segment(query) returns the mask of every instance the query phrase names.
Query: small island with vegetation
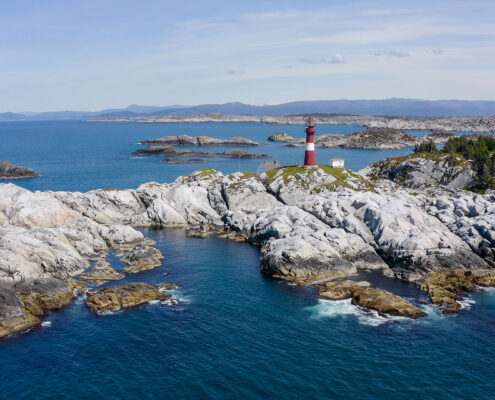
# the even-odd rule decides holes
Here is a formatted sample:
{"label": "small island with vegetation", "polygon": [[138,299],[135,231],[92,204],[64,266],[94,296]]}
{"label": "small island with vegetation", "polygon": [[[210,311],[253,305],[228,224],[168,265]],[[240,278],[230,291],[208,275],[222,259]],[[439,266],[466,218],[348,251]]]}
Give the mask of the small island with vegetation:
{"label": "small island with vegetation", "polygon": [[452,187],[459,187],[479,193],[483,193],[487,190],[495,189],[495,140],[494,136],[476,135],[450,137],[443,149],[438,149],[433,141],[425,141],[415,146],[413,154],[390,158],[373,164],[364,170],[364,174],[370,177],[389,179],[406,187],[419,188],[425,185],[444,185]]}

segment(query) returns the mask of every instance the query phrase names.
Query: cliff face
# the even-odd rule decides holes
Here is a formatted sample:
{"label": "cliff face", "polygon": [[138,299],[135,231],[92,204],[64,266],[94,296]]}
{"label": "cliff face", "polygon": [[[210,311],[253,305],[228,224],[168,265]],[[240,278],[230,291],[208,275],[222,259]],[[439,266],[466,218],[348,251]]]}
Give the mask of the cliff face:
{"label": "cliff face", "polygon": [[0,318],[7,333],[12,319],[19,318],[12,332],[29,322],[36,326],[40,320],[30,320],[28,308],[22,300],[30,289],[54,280],[63,286],[88,268],[90,260],[105,260],[108,249],[118,250],[123,261],[133,265],[132,272],[139,272],[142,265],[160,265],[161,254],[133,226],[189,227],[202,231],[215,230],[225,232],[226,237],[258,244],[261,248],[261,271],[265,274],[306,284],[350,275],[359,269],[380,271],[385,275],[421,284],[434,272],[442,272],[461,267],[468,267],[473,270],[489,270],[495,261],[495,195],[478,195],[460,190],[428,189],[413,193],[389,181],[369,180],[350,171],[325,167],[310,169],[291,167],[272,171],[264,182],[252,174],[237,173],[227,176],[210,169],[199,170],[172,183],[147,183],[134,190],[97,190],[85,193],[71,192],[31,192],[11,184],[0,184],[0,296],[12,306],[0,308]]}

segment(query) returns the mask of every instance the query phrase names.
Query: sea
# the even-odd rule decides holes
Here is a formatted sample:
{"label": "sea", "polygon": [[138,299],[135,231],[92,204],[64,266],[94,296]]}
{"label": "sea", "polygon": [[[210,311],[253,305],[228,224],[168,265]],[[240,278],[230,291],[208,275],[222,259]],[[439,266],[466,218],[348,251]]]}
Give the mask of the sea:
{"label": "sea", "polygon": [[[414,285],[369,274],[359,277],[403,296],[427,311],[428,316],[422,319],[386,318],[353,305],[347,300],[333,302],[318,299],[314,288],[298,286],[262,275],[259,270],[260,248],[215,237],[205,239],[187,238],[184,229],[142,229],[143,234],[154,240],[164,256],[162,267],[126,277],[122,282],[175,283],[181,287],[168,292],[180,301],[177,306],[159,302],[153,302],[120,312],[97,315],[86,309],[83,296],[62,310],[45,314],[42,328],[0,339],[0,399],[426,399],[495,399],[495,289],[482,289],[463,301],[463,309],[456,315],[442,316],[435,306],[420,304],[424,294]],[[268,135],[278,131],[304,138],[304,127],[250,123],[156,124],[120,123],[87,123],[76,121],[0,122],[0,159],[31,167],[43,176],[12,182],[31,190],[59,190],[86,191],[101,188],[135,188],[148,181],[169,182],[198,168],[211,167],[228,174],[239,170],[255,172],[261,160],[213,158],[206,164],[163,164],[160,157],[132,156],[131,152],[141,147],[139,141],[169,135],[204,135],[221,138],[241,136],[263,143],[261,147],[249,148],[252,152],[268,154],[285,166],[302,162],[304,149],[267,142]],[[412,152],[408,149],[396,150],[317,149],[317,161],[324,164],[331,158],[344,158],[348,168],[358,170],[375,161]],[[363,128],[351,125],[317,125],[317,133],[349,133]],[[124,264],[111,253],[108,260],[120,271]],[[210,151],[224,151],[229,148],[217,147]],[[411,131],[421,137],[427,132]]]}

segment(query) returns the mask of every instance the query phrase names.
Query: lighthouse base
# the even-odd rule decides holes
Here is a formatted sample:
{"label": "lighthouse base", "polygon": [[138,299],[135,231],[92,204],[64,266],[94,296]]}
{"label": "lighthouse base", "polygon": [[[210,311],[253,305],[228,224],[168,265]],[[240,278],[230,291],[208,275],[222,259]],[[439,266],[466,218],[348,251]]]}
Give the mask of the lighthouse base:
{"label": "lighthouse base", "polygon": [[317,166],[316,162],[315,151],[313,150],[306,150],[305,153],[304,167],[315,167]]}

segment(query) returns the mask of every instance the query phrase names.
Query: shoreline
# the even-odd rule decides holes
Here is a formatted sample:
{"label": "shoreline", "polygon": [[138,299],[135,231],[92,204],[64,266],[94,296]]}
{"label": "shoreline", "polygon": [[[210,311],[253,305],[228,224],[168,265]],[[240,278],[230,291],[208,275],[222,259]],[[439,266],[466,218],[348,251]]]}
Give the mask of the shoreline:
{"label": "shoreline", "polygon": [[[363,115],[332,115],[318,114],[312,117],[317,125],[355,125],[370,128],[391,128],[413,130],[482,132],[495,132],[495,116],[471,117],[390,117]],[[85,123],[104,122],[158,123],[219,123],[223,122],[246,123],[261,123],[269,125],[304,125],[307,115],[283,115],[279,116],[269,115],[246,115],[224,114],[200,114],[191,116],[168,115],[120,117],[87,119],[80,121]]]}

